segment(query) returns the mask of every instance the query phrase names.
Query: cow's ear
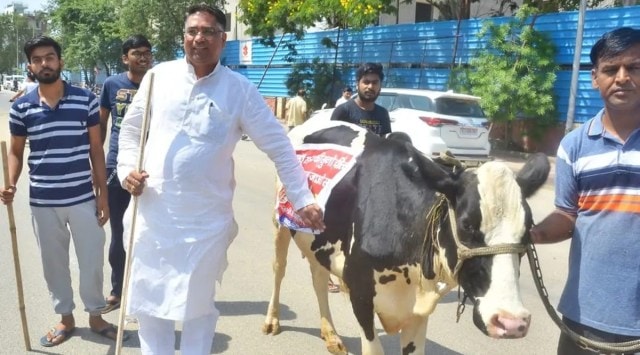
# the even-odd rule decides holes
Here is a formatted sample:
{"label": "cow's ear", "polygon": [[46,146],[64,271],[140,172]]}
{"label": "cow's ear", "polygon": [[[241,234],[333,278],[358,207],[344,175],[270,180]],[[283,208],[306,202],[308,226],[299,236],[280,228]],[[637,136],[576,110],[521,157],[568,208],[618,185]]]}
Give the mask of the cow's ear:
{"label": "cow's ear", "polygon": [[454,197],[456,193],[456,184],[455,180],[450,173],[445,170],[438,164],[418,152],[414,149],[412,149],[413,154],[410,154],[410,159],[402,165],[403,170],[407,176],[413,181],[418,181],[441,193],[450,198]]}
{"label": "cow's ear", "polygon": [[522,191],[524,197],[527,198],[534,194],[546,181],[550,171],[550,164],[547,156],[543,153],[531,154],[523,167],[518,173],[516,179]]}

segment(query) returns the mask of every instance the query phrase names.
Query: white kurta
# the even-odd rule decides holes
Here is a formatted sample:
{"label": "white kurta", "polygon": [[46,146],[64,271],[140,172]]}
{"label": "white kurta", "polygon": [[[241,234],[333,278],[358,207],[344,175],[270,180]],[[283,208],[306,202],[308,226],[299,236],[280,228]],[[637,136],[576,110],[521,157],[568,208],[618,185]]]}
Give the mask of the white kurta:
{"label": "white kurta", "polygon": [[[135,228],[135,241],[128,298],[128,315],[144,314],[165,319],[188,320],[215,312],[213,301],[216,280],[220,280],[226,265],[226,251],[238,230],[233,216],[232,201],[235,184],[232,152],[242,133],[247,133],[256,145],[274,161],[279,176],[287,188],[287,194],[296,210],[314,202],[305,177],[285,132],[253,84],[242,76],[218,64],[212,74],[198,80],[191,66],[184,59],[158,64],[151,71],[155,73],[152,93],[150,127],[143,168],[149,175],[143,194],[138,199],[138,212]],[[123,180],[136,167],[143,113],[149,85],[149,75],[146,75],[122,122],[119,140],[118,174]],[[124,216],[125,230],[125,247],[130,233],[131,207]]]}

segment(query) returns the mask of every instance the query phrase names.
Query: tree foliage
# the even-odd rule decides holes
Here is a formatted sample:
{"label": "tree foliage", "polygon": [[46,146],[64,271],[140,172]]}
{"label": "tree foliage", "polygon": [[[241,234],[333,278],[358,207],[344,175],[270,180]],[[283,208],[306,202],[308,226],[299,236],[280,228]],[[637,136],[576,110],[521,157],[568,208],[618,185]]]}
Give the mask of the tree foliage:
{"label": "tree foliage", "polygon": [[117,31],[117,16],[115,4],[112,0],[51,0],[50,5],[50,16],[52,28],[52,34],[57,38],[63,49],[63,58],[67,69],[83,71],[90,82],[93,82],[94,68],[104,68],[109,76],[111,68],[120,64],[121,46],[122,42]]}
{"label": "tree foliage", "polygon": [[[29,27],[27,21],[24,17],[12,14],[4,14],[0,16],[0,73],[24,74],[23,70],[19,69],[26,61],[23,50],[24,43],[29,39],[33,37],[34,32]],[[43,16],[37,12],[36,17]]]}
{"label": "tree foliage", "polygon": [[[334,78],[334,67],[332,64],[323,62],[318,58],[314,58],[311,63],[302,62],[293,64],[292,71],[287,78],[286,85],[290,96],[294,96],[299,89],[305,89],[307,93],[308,102],[310,106],[310,110],[316,110],[321,108],[323,104],[328,103],[332,98],[332,92],[336,86],[332,78]],[[335,77],[340,77],[341,73],[336,71]]]}
{"label": "tree foliage", "polygon": [[[540,0],[525,0],[524,5],[538,9],[542,13],[553,13],[561,11],[571,11],[578,10],[580,5],[581,0],[558,0],[554,1]],[[603,3],[605,0],[587,0],[587,8],[593,8]],[[516,1],[511,1],[514,3]]]}
{"label": "tree foliage", "polygon": [[[248,26],[248,34],[257,37],[261,37],[264,44],[274,46],[275,32],[292,33],[296,39],[301,39],[304,35],[306,29],[322,21],[326,21],[329,27],[336,27],[356,29],[360,29],[377,22],[380,14],[395,12],[397,0],[266,0],[239,0],[240,20]],[[403,3],[411,1],[402,0]]]}
{"label": "tree foliage", "polygon": [[[109,76],[112,69],[123,70],[121,59],[121,47],[124,40],[135,33],[147,36],[154,47],[154,56],[157,61],[171,60],[182,54],[182,38],[184,23],[184,15],[188,6],[202,2],[202,0],[176,0],[172,1],[152,0],[51,0],[49,7],[52,23],[52,33],[60,42],[63,47],[65,62],[68,69],[76,69],[84,71],[87,77],[92,77],[94,67],[103,68]],[[224,0],[207,2],[212,5],[222,6]]]}
{"label": "tree foliage", "polygon": [[[142,34],[148,37],[154,47],[154,56],[157,61],[173,60],[182,54],[182,42],[184,27],[184,21],[187,8],[192,5],[203,3],[203,0],[174,0],[170,1],[162,0],[112,0],[117,3],[118,15],[118,26],[120,38],[125,38],[133,34]],[[209,0],[207,4],[222,8],[225,2],[224,0]]]}
{"label": "tree foliage", "polygon": [[[477,15],[504,16],[511,14],[519,8],[520,4],[536,8],[542,13],[553,13],[561,11],[570,11],[579,9],[580,0],[560,0],[556,1],[542,0],[526,0],[522,1],[508,0],[495,0],[491,3],[485,0],[481,2],[483,6],[490,6],[486,13]],[[438,10],[438,20],[446,20],[469,19],[475,15],[471,12],[471,7],[473,3],[480,3],[480,0],[425,0],[425,2]],[[590,0],[586,3],[588,8],[592,8],[601,4],[605,0]]]}
{"label": "tree foliage", "polygon": [[558,68],[554,60],[555,49],[550,39],[545,34],[535,30],[532,25],[537,11],[526,5],[519,9],[514,18],[508,23],[497,25],[490,21],[486,21],[478,35],[481,41],[486,43],[486,47],[480,50],[470,63],[470,68],[453,71],[453,87],[460,91],[469,92],[482,98],[481,104],[488,117],[494,122],[510,122],[519,117],[534,118],[539,127],[555,120],[555,102],[553,88]]}

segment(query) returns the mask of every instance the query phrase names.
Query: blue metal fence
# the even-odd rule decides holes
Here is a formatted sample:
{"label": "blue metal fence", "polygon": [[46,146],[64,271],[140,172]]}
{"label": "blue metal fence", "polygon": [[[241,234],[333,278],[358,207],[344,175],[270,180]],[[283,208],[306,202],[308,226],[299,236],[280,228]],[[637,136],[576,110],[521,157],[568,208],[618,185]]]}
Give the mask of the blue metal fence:
{"label": "blue metal fence", "polygon": [[[484,21],[507,22],[509,18],[463,20],[458,33],[456,21],[434,22],[370,27],[360,31],[340,31],[336,64],[346,69],[342,80],[354,87],[355,80],[353,68],[364,60],[385,63],[385,86],[446,90],[449,76],[449,66],[453,63],[467,63],[484,44],[476,37]],[[285,81],[291,70],[291,64],[285,60],[286,49],[280,48],[274,57],[274,48],[262,46],[254,39],[252,45],[252,64],[240,65],[240,41],[228,41],[222,60],[224,64],[241,73],[258,84],[273,55],[273,61],[259,89],[264,96],[288,96]],[[563,12],[554,14],[541,15],[536,19],[535,28],[548,34],[556,46],[556,62],[564,69],[558,72],[555,88],[559,115],[558,120],[565,122],[568,106],[571,73],[570,68],[573,60],[578,18],[578,12]],[[590,66],[589,54],[591,47],[603,33],[621,26],[640,27],[640,6],[588,10],[586,14],[581,55],[581,64]],[[318,57],[323,61],[333,63],[337,52],[322,46],[321,41],[325,36],[336,42],[338,38],[338,29],[305,34],[305,38],[296,44],[297,61],[309,62]],[[598,93],[591,86],[590,70],[580,71],[576,104],[575,123],[584,122],[594,115],[603,105]],[[285,41],[292,38],[285,34]]]}

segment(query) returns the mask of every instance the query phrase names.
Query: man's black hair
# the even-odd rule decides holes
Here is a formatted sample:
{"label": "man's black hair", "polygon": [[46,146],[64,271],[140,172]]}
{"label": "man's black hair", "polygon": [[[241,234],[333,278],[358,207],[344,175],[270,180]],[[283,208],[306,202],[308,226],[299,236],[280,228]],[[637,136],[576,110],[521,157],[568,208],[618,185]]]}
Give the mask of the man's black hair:
{"label": "man's black hair", "polygon": [[595,44],[592,48],[590,54],[590,58],[593,66],[597,67],[600,59],[609,59],[619,55],[623,52],[635,45],[640,44],[640,30],[635,29],[628,27],[621,27],[604,34]]}
{"label": "man's black hair", "polygon": [[152,49],[152,46],[148,39],[144,36],[139,34],[135,34],[126,39],[123,43],[122,48],[122,54],[127,55],[129,51],[134,48],[146,47],[147,48]]}
{"label": "man's black hair", "polygon": [[353,92],[353,91],[351,87],[345,87],[343,90],[343,92]]}
{"label": "man's black hair", "polygon": [[356,79],[358,83],[362,77],[366,74],[378,74],[381,81],[383,81],[384,78],[383,69],[382,65],[378,63],[364,63],[357,69],[356,74]]}
{"label": "man's black hair", "polygon": [[216,21],[221,28],[220,29],[224,31],[226,27],[226,16],[222,10],[214,6],[209,5],[204,3],[199,3],[201,4],[192,5],[188,8],[185,17],[185,23],[188,17],[198,12],[205,12],[211,14],[216,20]]}
{"label": "man's black hair", "polygon": [[38,36],[31,39],[26,42],[23,49],[29,63],[31,63],[31,55],[33,51],[37,48],[42,47],[53,47],[57,55],[58,59],[61,59],[62,50],[60,45],[56,41],[49,37],[45,36]]}

